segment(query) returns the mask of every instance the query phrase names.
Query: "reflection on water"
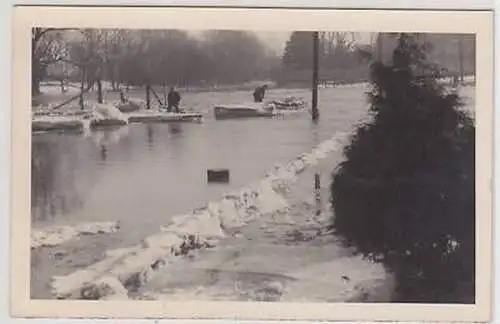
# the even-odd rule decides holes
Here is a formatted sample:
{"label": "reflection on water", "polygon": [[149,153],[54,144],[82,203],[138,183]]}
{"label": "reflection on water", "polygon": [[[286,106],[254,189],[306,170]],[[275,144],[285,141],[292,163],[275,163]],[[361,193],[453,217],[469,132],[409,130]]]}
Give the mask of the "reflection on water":
{"label": "reflection on water", "polygon": [[107,157],[107,148],[105,144],[101,144],[100,146],[101,150],[100,149],[101,155],[100,153],[101,159],[102,161],[106,161]]}
{"label": "reflection on water", "polygon": [[147,137],[148,147],[151,149],[153,146],[154,138],[154,134],[153,127],[151,125],[147,125]]}
{"label": "reflection on water", "polygon": [[[61,134],[49,134],[33,135],[33,157],[32,210],[33,226],[39,226],[63,222],[97,221],[116,220],[121,221],[123,231],[129,231],[139,238],[155,230],[172,216],[188,212],[194,208],[204,206],[208,201],[219,200],[226,191],[240,188],[257,179],[279,162],[287,161],[340,131],[348,131],[357,120],[367,112],[362,89],[327,89],[320,91],[320,103],[321,117],[315,125],[307,113],[278,119],[251,119],[214,121],[211,110],[216,104],[244,102],[247,92],[184,94],[185,105],[204,113],[204,123],[171,123],[133,124],[117,128],[94,131],[88,136]],[[206,169],[230,169],[232,182],[223,186],[206,185]],[[270,100],[293,94],[309,98],[311,93],[306,90],[277,90],[270,94]],[[309,182],[308,195],[312,195]]]}
{"label": "reflection on water", "polygon": [[63,141],[55,145],[49,142],[33,140],[32,147],[32,192],[31,196],[32,216],[32,220],[48,221],[59,216],[78,208],[82,206],[82,200],[77,189],[76,179],[73,167],[76,166],[78,157],[66,151],[70,148],[67,142]]}
{"label": "reflection on water", "polygon": [[167,124],[168,128],[169,128],[170,134],[174,135],[182,132],[182,127],[181,123],[173,123],[171,124]]}

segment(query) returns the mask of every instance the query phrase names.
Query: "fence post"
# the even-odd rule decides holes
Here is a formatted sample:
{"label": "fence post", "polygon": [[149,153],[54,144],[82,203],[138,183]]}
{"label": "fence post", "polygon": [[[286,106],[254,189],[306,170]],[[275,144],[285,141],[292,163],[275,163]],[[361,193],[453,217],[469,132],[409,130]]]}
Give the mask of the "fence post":
{"label": "fence post", "polygon": [[318,106],[317,108],[318,100],[318,80],[319,58],[319,37],[318,32],[313,32],[313,73],[312,77],[313,81],[312,88],[312,117],[313,121],[317,121],[319,115]]}

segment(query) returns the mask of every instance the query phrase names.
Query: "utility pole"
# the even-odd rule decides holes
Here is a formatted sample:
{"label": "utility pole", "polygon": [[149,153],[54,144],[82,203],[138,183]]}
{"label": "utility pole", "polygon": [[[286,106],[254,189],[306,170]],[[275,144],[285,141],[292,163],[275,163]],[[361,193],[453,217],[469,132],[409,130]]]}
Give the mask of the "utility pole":
{"label": "utility pole", "polygon": [[460,81],[463,85],[464,79],[464,68],[463,45],[463,35],[459,35],[458,43],[459,61],[459,65]]}
{"label": "utility pole", "polygon": [[150,97],[151,87],[149,79],[148,80],[146,84],[146,106],[149,111],[151,108],[151,102]]}
{"label": "utility pole", "polygon": [[317,105],[318,103],[318,80],[319,58],[319,36],[318,32],[313,32],[313,73],[312,77],[313,81],[312,88],[312,120],[317,121],[319,117],[319,113]]}
{"label": "utility pole", "polygon": [[382,33],[378,33],[378,34],[376,37],[377,56],[377,60],[381,62],[383,61],[382,54],[383,56],[382,49],[383,51],[383,46],[382,41],[383,43],[383,38]]}

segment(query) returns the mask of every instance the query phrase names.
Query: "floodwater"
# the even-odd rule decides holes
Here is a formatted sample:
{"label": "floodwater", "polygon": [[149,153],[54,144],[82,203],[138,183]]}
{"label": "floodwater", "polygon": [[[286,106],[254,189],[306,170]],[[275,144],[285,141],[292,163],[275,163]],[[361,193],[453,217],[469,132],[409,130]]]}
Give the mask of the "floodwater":
{"label": "floodwater", "polygon": [[[39,228],[61,224],[72,224],[97,221],[119,221],[122,229],[116,235],[90,236],[66,243],[60,247],[39,249],[31,255],[32,266],[31,279],[32,298],[50,298],[50,278],[55,275],[64,275],[103,259],[105,250],[133,246],[146,236],[155,233],[174,216],[186,214],[210,201],[219,201],[224,193],[247,185],[257,180],[278,163],[284,163],[302,153],[311,151],[312,147],[340,132],[351,132],[355,124],[367,116],[366,86],[356,85],[350,87],[319,89],[320,120],[315,124],[307,112],[274,119],[244,119],[215,121],[212,110],[214,105],[246,102],[252,95],[246,92],[189,93],[183,94],[183,106],[204,113],[204,123],[160,124],[136,124],[84,134],[64,133],[33,134],[32,142],[32,228]],[[296,197],[314,201],[314,172],[319,173],[323,206],[328,199],[328,190],[331,172],[342,155],[340,150],[330,159],[300,177]],[[230,182],[226,184],[207,184],[206,171],[211,168],[225,168],[230,170]],[[278,99],[288,95],[301,96],[307,100],[312,96],[309,90],[270,90],[267,99]],[[474,88],[463,88],[467,108],[472,109]],[[248,250],[248,243],[228,245],[229,251],[238,247]],[[210,259],[214,262],[227,256],[222,254]],[[273,261],[286,250],[280,250],[272,257]],[[268,244],[260,238],[254,242]],[[329,258],[336,256],[317,252]],[[252,235],[250,226],[246,235]],[[256,228],[268,225],[256,224]],[[291,266],[287,263],[276,266]]]}
{"label": "floodwater", "polygon": [[[211,200],[220,199],[223,193],[243,186],[261,177],[277,163],[285,162],[310,149],[316,144],[340,131],[350,131],[353,123],[366,114],[366,99],[360,86],[342,89],[321,89],[319,99],[321,116],[318,124],[313,124],[307,112],[274,119],[246,119],[217,121],[213,119],[212,108],[216,103],[235,103],[249,101],[247,92],[185,94],[183,100],[185,106],[204,113],[204,123],[162,124],[137,124],[94,132],[90,135],[63,133],[49,133],[33,135],[32,146],[33,173],[32,196],[32,223],[35,228],[58,224],[93,221],[120,221],[123,231],[131,230],[138,238],[156,230],[172,216],[187,213],[194,208],[202,206]],[[230,182],[226,184],[207,184],[206,171],[211,168],[225,168],[230,170]],[[310,98],[310,92],[305,90],[276,90],[270,92],[269,98],[278,98],[292,94]]]}

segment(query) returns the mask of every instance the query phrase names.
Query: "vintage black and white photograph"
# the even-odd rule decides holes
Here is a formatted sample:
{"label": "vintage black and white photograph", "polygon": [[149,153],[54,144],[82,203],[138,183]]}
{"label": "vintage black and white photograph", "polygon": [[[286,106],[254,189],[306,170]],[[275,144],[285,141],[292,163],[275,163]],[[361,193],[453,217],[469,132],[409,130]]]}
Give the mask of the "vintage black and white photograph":
{"label": "vintage black and white photograph", "polygon": [[364,303],[476,305],[477,250],[476,133],[477,36],[475,32],[361,31],[340,29],[255,30],[216,28],[134,28],[132,18],[127,26],[115,28],[34,25],[31,29],[30,64],[30,214],[29,299],[36,300],[265,302],[270,303]]}

